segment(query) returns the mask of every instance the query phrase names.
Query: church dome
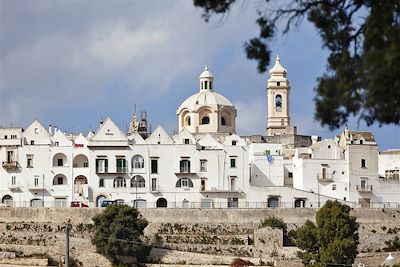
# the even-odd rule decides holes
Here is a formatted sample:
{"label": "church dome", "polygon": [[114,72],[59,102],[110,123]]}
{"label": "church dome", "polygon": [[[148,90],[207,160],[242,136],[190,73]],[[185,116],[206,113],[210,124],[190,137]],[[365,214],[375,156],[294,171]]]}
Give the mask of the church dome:
{"label": "church dome", "polygon": [[233,106],[233,105],[227,98],[220,94],[213,91],[204,91],[206,90],[199,92],[189,97],[182,103],[178,109],[178,114],[181,110],[185,109],[192,110],[190,111],[195,111],[204,106],[212,107],[221,106]]}
{"label": "church dome", "polygon": [[186,99],[178,108],[176,114],[178,115],[179,131],[185,128],[192,133],[235,133],[235,128],[236,110],[232,103],[227,98],[213,90],[213,81],[214,77],[206,65],[199,77],[199,85],[200,89],[198,93],[194,94]]}

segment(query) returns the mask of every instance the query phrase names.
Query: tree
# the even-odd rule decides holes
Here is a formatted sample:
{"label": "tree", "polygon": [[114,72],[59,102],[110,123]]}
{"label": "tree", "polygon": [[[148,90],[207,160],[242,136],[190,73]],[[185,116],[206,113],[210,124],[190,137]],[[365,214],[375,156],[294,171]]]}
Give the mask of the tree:
{"label": "tree", "polygon": [[93,217],[95,233],[92,242],[96,247],[97,252],[105,256],[116,264],[122,262],[122,257],[127,256],[134,257],[139,261],[144,260],[148,253],[148,248],[142,241],[143,231],[148,224],[147,220],[140,217],[140,213],[134,208],[124,205],[109,205],[103,212]]}
{"label": "tree", "polygon": [[327,266],[328,263],[349,265],[353,264],[357,254],[357,246],[359,242],[358,233],[358,224],[355,217],[350,216],[350,207],[346,205],[342,204],[337,201],[327,201],[325,205],[316,213],[316,225],[308,219],[302,227],[295,231],[294,236],[296,245],[304,251],[297,254],[307,266],[314,261],[317,266]]}
{"label": "tree", "polygon": [[[326,72],[317,79],[318,83],[315,89],[316,93],[314,100],[316,105],[315,118],[323,125],[327,125],[331,129],[337,128],[348,121],[349,116],[357,116],[369,125],[375,122],[381,124],[400,124],[400,2],[396,0],[377,1],[373,0],[312,0],[278,1],[279,5],[275,6],[273,1],[265,0],[263,8],[257,10],[258,17],[256,21],[260,28],[259,36],[248,41],[243,45],[248,58],[258,61],[258,72],[265,72],[270,60],[269,42],[277,35],[277,24],[283,22],[284,26],[283,34],[289,33],[291,27],[299,25],[305,17],[316,27],[322,40],[322,46],[329,50]],[[193,0],[196,7],[202,8],[203,12],[202,16],[207,23],[213,14],[226,14],[236,2],[241,2],[234,0]]]}

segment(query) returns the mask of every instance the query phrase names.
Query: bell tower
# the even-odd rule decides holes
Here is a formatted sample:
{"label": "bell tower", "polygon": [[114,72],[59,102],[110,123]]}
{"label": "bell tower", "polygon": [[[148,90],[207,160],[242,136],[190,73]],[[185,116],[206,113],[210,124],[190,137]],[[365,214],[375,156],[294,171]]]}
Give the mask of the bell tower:
{"label": "bell tower", "polygon": [[291,135],[296,134],[296,127],[291,126],[290,123],[289,102],[290,86],[289,80],[287,78],[287,70],[281,65],[279,56],[277,55],[274,66],[269,72],[270,77],[267,82],[267,99],[268,103],[267,126],[267,133],[269,136],[278,135]]}

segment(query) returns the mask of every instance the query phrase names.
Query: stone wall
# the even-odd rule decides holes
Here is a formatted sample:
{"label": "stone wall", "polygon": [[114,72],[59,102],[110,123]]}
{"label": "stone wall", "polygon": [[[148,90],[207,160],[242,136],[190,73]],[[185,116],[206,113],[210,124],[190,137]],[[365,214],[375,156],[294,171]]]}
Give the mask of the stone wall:
{"label": "stone wall", "polygon": [[[171,249],[185,251],[209,253],[214,256],[219,255],[223,258],[239,256],[260,257],[266,261],[273,260],[283,262],[288,260],[293,261],[298,248],[290,247],[282,247],[281,231],[266,229],[258,229],[258,225],[261,220],[269,216],[281,217],[288,225],[288,230],[300,227],[307,219],[315,221],[316,209],[165,209],[142,209],[141,213],[150,222],[145,231],[150,241],[170,249],[171,253],[164,253],[169,255],[173,254]],[[14,251],[19,255],[26,256],[45,253],[55,259],[60,259],[64,253],[64,237],[63,229],[65,221],[71,221],[73,225],[71,233],[71,255],[85,266],[110,266],[108,261],[103,257],[95,253],[95,249],[90,240],[92,228],[92,217],[102,209],[64,208],[0,208],[0,249]],[[360,239],[359,252],[379,252],[386,246],[385,242],[400,234],[400,209],[358,209],[351,212],[360,224],[359,233]],[[380,260],[379,253],[374,255],[376,261]],[[363,260],[368,260],[370,256],[365,256]],[[228,260],[224,260],[224,264],[229,264]]]}

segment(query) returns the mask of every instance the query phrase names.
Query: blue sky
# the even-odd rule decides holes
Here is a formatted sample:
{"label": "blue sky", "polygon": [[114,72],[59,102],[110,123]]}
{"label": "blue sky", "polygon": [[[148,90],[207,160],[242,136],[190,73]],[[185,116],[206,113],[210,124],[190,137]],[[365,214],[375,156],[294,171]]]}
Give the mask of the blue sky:
{"label": "blue sky", "polygon": [[[160,124],[171,134],[177,129],[176,108],[189,96],[198,91],[198,77],[207,62],[215,78],[215,89],[233,102],[238,109],[237,132],[242,135],[265,134],[267,105],[265,86],[268,74],[257,74],[256,62],[247,60],[243,51],[243,44],[247,40],[258,35],[258,28],[255,22],[256,1],[238,5],[224,18],[215,17],[207,24],[201,18],[201,10],[194,7],[191,1],[12,1],[1,0],[0,5],[0,125],[26,127],[37,117],[46,127],[49,123],[68,132],[86,132],[91,129],[96,131],[100,118],[111,117],[123,131],[131,119],[135,102],[138,110],[146,110],[153,130]],[[292,86],[290,103],[292,124],[297,125],[299,134],[319,135],[325,138],[331,138],[342,129],[331,132],[313,120],[314,106],[313,100],[316,78],[324,73],[327,52],[322,49],[320,40],[313,26],[304,21],[300,27],[283,36],[279,35],[270,46],[274,54],[279,53],[283,65],[288,71],[288,77]],[[380,127],[376,125],[369,127],[353,118],[348,124],[350,129],[369,130],[373,132],[381,149],[400,148],[400,127],[391,125]]]}

